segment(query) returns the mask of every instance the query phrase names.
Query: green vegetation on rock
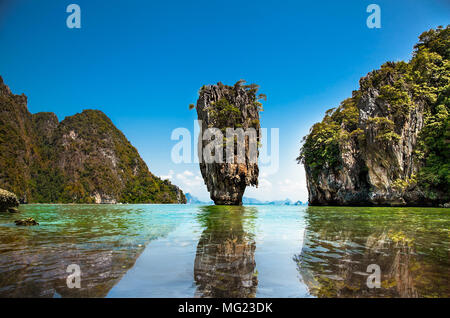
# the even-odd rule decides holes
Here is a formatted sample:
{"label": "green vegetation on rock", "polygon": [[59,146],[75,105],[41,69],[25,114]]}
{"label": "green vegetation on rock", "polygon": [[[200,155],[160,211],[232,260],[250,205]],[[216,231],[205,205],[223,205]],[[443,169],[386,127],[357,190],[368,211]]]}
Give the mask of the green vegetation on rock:
{"label": "green vegetation on rock", "polygon": [[[233,85],[225,85],[220,82],[215,85],[204,85],[199,92],[199,97],[196,104],[197,115],[200,122],[203,137],[198,140],[199,153],[202,157],[205,150],[208,151],[210,142],[218,138],[217,142],[222,142],[221,150],[216,143],[214,150],[210,154],[218,158],[212,162],[206,162],[202,159],[199,165],[202,176],[213,201],[218,205],[241,205],[244,191],[247,186],[257,186],[259,170],[257,160],[261,138],[261,134],[259,113],[263,110],[261,100],[265,100],[267,96],[258,93],[259,86],[255,84],[246,85],[244,80],[240,80]],[[206,132],[212,135],[204,140]],[[220,162],[223,158],[225,162]]]}
{"label": "green vegetation on rock", "polygon": [[339,143],[352,136],[356,136],[357,131],[358,117],[359,112],[356,106],[357,100],[357,96],[344,100],[339,107],[328,110],[322,122],[315,124],[311,129],[310,134],[303,139],[304,143],[300,156],[296,159],[303,162],[311,168],[315,176],[320,172],[321,167],[325,166],[331,169],[339,169],[341,165]]}

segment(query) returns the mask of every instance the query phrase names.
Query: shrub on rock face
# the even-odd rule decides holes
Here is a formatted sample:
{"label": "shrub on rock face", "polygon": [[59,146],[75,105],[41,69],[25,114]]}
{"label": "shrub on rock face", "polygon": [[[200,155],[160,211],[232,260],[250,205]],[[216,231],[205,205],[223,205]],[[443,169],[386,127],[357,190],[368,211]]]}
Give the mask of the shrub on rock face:
{"label": "shrub on rock face", "polygon": [[19,202],[15,194],[5,190],[1,189],[0,190],[0,212],[18,212],[17,207],[19,206]]}

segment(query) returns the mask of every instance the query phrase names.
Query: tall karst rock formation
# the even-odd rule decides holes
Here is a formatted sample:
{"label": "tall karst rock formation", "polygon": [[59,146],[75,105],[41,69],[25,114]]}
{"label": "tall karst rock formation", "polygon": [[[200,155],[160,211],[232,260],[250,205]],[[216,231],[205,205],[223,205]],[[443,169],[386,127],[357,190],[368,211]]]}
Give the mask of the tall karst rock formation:
{"label": "tall karst rock formation", "polygon": [[360,89],[353,92],[352,97],[342,102],[338,108],[327,111],[323,121],[314,125],[306,137],[298,160],[305,165],[310,205],[442,205],[450,201],[450,128],[449,124],[450,104],[450,27],[440,28],[422,33],[410,62],[389,62],[360,80]]}
{"label": "tall karst rock formation", "polygon": [[[211,198],[216,205],[241,205],[244,192],[247,186],[257,186],[259,173],[257,158],[259,154],[258,149],[261,137],[260,130],[259,113],[262,109],[262,105],[259,100],[266,97],[261,94],[257,95],[258,86],[254,84],[246,85],[242,80],[231,86],[221,84],[203,86],[200,91],[196,107],[199,121],[201,121],[201,135],[199,139],[198,150],[200,161],[200,169]],[[218,143],[222,146],[211,152],[208,148],[214,138],[204,138],[208,129],[216,129],[224,138]],[[236,136],[227,139],[227,128],[240,130],[246,133],[244,139]],[[212,153],[215,158],[214,162],[209,162],[204,153]],[[234,145],[234,152],[229,152],[227,157],[226,145]],[[221,163],[219,156],[223,159]]]}
{"label": "tall karst rock formation", "polygon": [[31,114],[27,107],[27,99],[25,95],[13,95],[0,76],[0,187],[15,193],[22,202],[101,203],[185,203],[185,196],[179,188],[153,175],[137,151],[104,113],[97,110],[85,110],[81,113],[66,118],[60,122],[54,113],[43,113]]}

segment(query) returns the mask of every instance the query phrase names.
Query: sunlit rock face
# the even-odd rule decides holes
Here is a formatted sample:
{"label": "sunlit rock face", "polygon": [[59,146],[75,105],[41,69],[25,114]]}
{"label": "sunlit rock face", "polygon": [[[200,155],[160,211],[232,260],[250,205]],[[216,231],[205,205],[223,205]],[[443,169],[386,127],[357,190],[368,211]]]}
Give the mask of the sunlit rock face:
{"label": "sunlit rock face", "polygon": [[[295,256],[302,282],[307,285],[311,295],[318,297],[400,297],[404,298],[427,297],[448,297],[450,293],[448,271],[450,264],[447,257],[445,231],[432,233],[425,229],[431,225],[420,219],[408,215],[412,220],[405,221],[405,215],[389,218],[385,215],[393,212],[386,208],[386,213],[374,211],[349,218],[345,216],[347,208],[342,208],[342,217],[331,216],[326,210],[332,208],[310,207],[306,218],[307,228],[301,253]],[[435,245],[434,249],[424,248],[424,241],[443,242]],[[379,285],[376,284],[375,267],[379,267]]]}
{"label": "sunlit rock face", "polygon": [[236,207],[231,210],[221,207],[213,207],[205,207],[203,212],[200,216],[200,220],[206,227],[202,234],[198,244],[194,267],[194,278],[197,286],[196,297],[202,297],[225,298],[242,298],[255,297],[258,281],[256,270],[255,253],[256,244],[251,234],[246,232],[243,218],[244,214],[248,214],[252,212],[241,207]]}
{"label": "sunlit rock face", "polygon": [[[198,152],[201,172],[211,198],[216,205],[241,205],[244,192],[247,186],[257,186],[259,171],[257,161],[260,138],[260,131],[259,112],[262,106],[258,99],[266,97],[262,95],[257,95],[258,85],[244,85],[242,80],[232,86],[224,85],[220,82],[216,85],[203,86],[200,91],[196,107],[198,118],[201,123],[201,130],[198,143]],[[227,140],[226,135],[226,128],[241,129],[246,133],[244,140],[232,137]],[[225,137],[220,141],[214,137],[202,139],[209,128],[214,129]],[[222,146],[210,152],[208,146],[213,140]],[[227,156],[226,143],[234,145],[234,151]],[[205,153],[212,154],[215,162],[209,162]],[[238,143],[239,139],[244,151],[239,153]]]}

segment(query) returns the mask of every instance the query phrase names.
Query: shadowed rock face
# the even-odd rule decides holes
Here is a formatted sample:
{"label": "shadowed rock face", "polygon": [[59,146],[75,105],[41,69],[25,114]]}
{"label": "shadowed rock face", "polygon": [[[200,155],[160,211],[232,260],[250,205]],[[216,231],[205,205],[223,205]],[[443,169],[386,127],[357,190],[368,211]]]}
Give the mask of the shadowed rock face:
{"label": "shadowed rock face", "polygon": [[[258,153],[258,145],[260,141],[260,132],[259,113],[262,104],[257,101],[263,95],[256,96],[258,88],[255,84],[242,86],[243,80],[232,86],[223,85],[220,81],[217,85],[202,86],[196,108],[201,127],[198,145],[198,152],[200,160],[200,169],[211,198],[216,205],[241,205],[243,196],[246,186],[257,186],[259,171],[257,161]],[[225,138],[221,144],[234,143],[234,153],[227,160],[226,145],[219,150],[222,154],[223,161],[205,162],[204,149],[214,138],[203,140],[202,137],[208,128],[218,128]],[[254,135],[245,135],[245,153],[240,157],[244,160],[238,160],[238,152],[237,139],[226,140],[226,128],[236,129],[241,128],[246,132],[254,132]],[[219,154],[214,152],[213,154],[217,159]]]}
{"label": "shadowed rock face", "polygon": [[239,207],[226,207],[206,206],[199,216],[199,221],[206,227],[202,234],[198,244],[194,267],[194,277],[197,287],[196,296],[201,297],[228,298],[242,298],[255,297],[258,281],[256,269],[255,254],[256,245],[253,236],[245,231],[246,225],[252,226],[251,220],[255,210],[251,208]]}
{"label": "shadowed rock face", "polygon": [[19,207],[19,202],[15,194],[12,193],[8,191],[1,189],[0,190],[0,212],[8,211],[11,212],[16,212],[18,205]]}

